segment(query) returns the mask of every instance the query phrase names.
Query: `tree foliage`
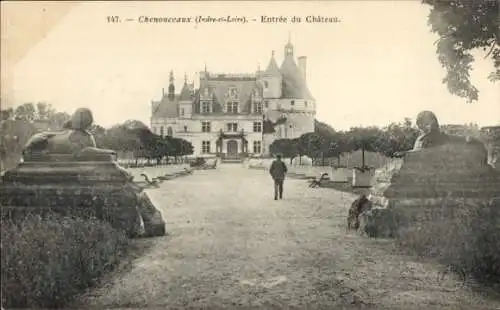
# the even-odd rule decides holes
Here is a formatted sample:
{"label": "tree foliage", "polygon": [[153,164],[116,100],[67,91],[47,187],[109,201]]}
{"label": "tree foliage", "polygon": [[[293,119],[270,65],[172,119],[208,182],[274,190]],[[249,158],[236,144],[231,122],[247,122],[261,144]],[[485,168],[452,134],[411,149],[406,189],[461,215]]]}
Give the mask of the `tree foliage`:
{"label": "tree foliage", "polygon": [[451,94],[466,98],[468,102],[477,101],[479,93],[477,88],[470,82],[470,75],[474,58],[470,51],[477,49],[482,49],[487,52],[487,57],[492,57],[494,70],[489,76],[490,81],[500,81],[500,45],[499,0],[422,0],[423,3],[431,6],[428,22],[432,32],[438,34],[440,38],[437,42],[437,53],[439,61],[446,71],[446,75],[443,80]]}
{"label": "tree foliage", "polygon": [[[363,157],[365,152],[378,152],[388,157],[392,157],[399,153],[413,148],[414,143],[419,134],[418,129],[412,125],[411,119],[407,118],[403,122],[397,123],[393,123],[383,128],[373,127],[354,127],[347,131],[336,131],[328,125],[317,121],[315,132],[305,134],[296,139],[282,139],[276,140],[271,144],[270,149],[271,154],[281,154],[285,157],[293,158],[297,156],[306,155],[314,160],[321,159],[323,163],[325,158],[335,157],[340,165],[340,158],[343,154],[361,150]],[[364,168],[364,164],[359,168]]]}
{"label": "tree foliage", "polygon": [[189,155],[193,154],[193,147],[191,143],[183,139],[168,136],[162,137],[151,132],[149,128],[141,122],[136,120],[128,120],[122,124],[116,125],[106,131],[102,137],[101,143],[100,147],[104,147],[118,151],[128,152],[132,152],[135,158],[146,158],[160,160],[164,157],[175,157]]}
{"label": "tree foliage", "polygon": [[[165,157],[175,157],[193,154],[193,146],[187,140],[171,137],[162,137],[155,134],[143,123],[137,120],[128,120],[123,123],[107,129],[97,124],[93,124],[89,131],[93,134],[96,141],[97,147],[111,149],[118,151],[133,153],[135,158],[146,158],[160,160]],[[49,104],[41,102],[36,104],[30,103],[23,104],[13,109],[0,110],[1,139],[0,148],[0,159],[19,157],[24,146],[28,139],[38,131],[47,129],[52,130],[58,130],[71,117],[66,113],[57,111]],[[36,123],[42,123],[45,127],[37,128]]]}

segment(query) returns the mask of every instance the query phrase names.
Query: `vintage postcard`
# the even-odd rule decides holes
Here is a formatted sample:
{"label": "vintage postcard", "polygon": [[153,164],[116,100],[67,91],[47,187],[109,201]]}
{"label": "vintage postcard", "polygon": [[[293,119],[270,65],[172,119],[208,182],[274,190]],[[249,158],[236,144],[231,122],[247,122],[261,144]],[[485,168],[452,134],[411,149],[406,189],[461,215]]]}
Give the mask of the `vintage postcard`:
{"label": "vintage postcard", "polygon": [[500,309],[500,32],[498,0],[446,0],[357,1],[1,1],[0,184],[1,240],[1,305],[3,309],[444,309]]}

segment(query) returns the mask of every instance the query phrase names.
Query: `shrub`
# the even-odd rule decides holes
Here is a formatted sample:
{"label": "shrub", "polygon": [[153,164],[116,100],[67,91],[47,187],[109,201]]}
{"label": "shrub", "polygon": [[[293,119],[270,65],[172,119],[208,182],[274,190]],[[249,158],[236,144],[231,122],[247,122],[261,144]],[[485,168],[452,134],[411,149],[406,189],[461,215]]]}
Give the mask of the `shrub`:
{"label": "shrub", "polygon": [[402,233],[398,243],[422,256],[438,258],[442,263],[447,265],[464,277],[471,276],[484,283],[500,283],[500,203],[457,204],[445,205],[439,210],[434,210],[429,220],[414,222],[409,229]]}
{"label": "shrub", "polygon": [[93,219],[82,219],[74,217],[65,217],[55,214],[51,214],[47,216],[29,215],[20,221],[2,220],[1,227],[2,238],[1,253],[2,286],[1,291],[3,307],[46,307],[54,308],[67,306],[74,296],[84,289],[94,285],[99,277],[115,266],[126,250],[127,239],[124,234],[113,229],[106,223]]}

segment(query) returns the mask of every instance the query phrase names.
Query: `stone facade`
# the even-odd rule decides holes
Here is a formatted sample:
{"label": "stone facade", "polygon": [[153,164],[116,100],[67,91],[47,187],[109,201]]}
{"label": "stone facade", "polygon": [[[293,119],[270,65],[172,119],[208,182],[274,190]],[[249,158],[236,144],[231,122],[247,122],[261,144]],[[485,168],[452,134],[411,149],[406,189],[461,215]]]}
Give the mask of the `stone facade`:
{"label": "stone facade", "polygon": [[[200,72],[199,88],[195,90],[194,83],[188,83],[186,77],[181,91],[178,95],[175,91],[173,71],[170,75],[170,82],[167,93],[163,90],[161,101],[152,101],[151,129],[154,133],[164,136],[168,135],[189,141],[193,144],[195,156],[204,155],[216,155],[224,157],[244,157],[248,155],[268,155],[270,145],[275,139],[286,138],[291,139],[299,137],[303,134],[314,131],[314,122],[316,111],[316,102],[307,87],[306,78],[306,56],[299,57],[299,65],[295,62],[293,45],[289,41],[285,46],[283,63],[279,68],[273,54],[265,71],[259,70],[253,74],[212,73],[207,70]],[[275,125],[273,132],[265,132],[264,127],[265,120],[275,124],[279,118],[287,120]]]}

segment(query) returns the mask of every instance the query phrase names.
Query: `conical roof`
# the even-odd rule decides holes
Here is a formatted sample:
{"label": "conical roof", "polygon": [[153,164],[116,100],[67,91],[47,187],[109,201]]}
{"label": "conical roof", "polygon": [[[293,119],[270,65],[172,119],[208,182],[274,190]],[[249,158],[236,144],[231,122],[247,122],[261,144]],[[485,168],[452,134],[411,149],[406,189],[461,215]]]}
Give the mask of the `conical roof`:
{"label": "conical roof", "polygon": [[179,101],[191,101],[192,99],[192,92],[188,84],[185,82],[182,89],[179,97]]}
{"label": "conical roof", "polygon": [[282,89],[282,98],[293,99],[299,99],[314,100],[312,95],[308,88],[300,70],[291,56],[287,56],[284,60],[280,68],[281,73],[283,78]]}
{"label": "conical roof", "polygon": [[268,65],[264,73],[264,75],[269,76],[281,76],[281,73],[279,69],[273,54],[270,60]]}

